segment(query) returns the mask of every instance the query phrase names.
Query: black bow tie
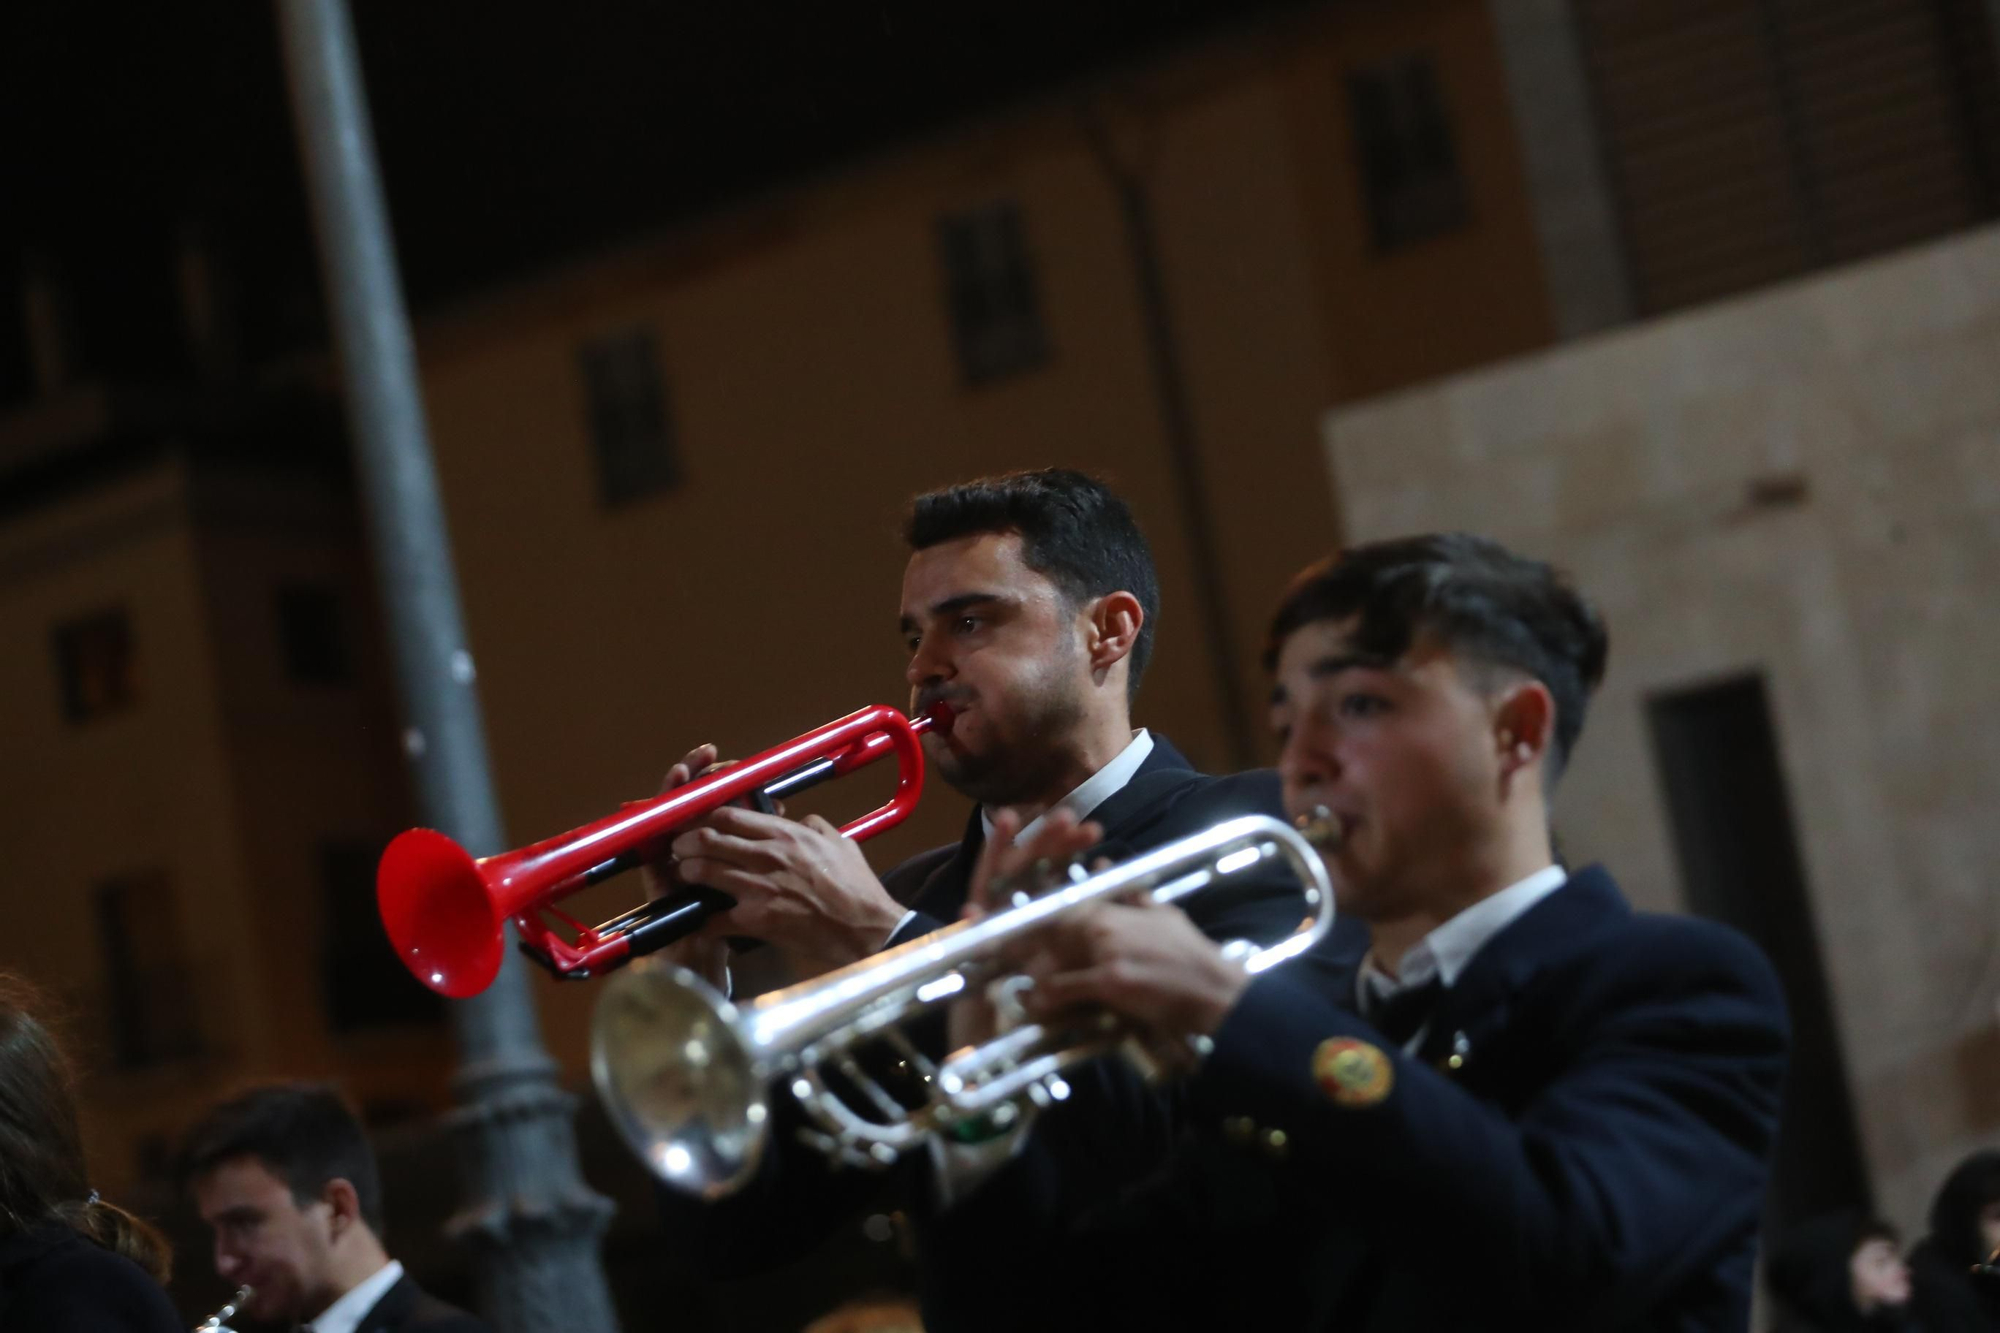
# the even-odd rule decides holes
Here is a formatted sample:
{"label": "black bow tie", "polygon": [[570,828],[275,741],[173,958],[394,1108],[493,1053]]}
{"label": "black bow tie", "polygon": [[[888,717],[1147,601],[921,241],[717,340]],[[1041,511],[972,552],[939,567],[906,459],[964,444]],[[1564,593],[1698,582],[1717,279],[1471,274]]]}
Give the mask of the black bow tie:
{"label": "black bow tie", "polygon": [[1387,997],[1374,999],[1365,1016],[1388,1040],[1398,1047],[1405,1046],[1428,1022],[1445,990],[1442,977],[1433,977],[1430,981],[1398,991]]}

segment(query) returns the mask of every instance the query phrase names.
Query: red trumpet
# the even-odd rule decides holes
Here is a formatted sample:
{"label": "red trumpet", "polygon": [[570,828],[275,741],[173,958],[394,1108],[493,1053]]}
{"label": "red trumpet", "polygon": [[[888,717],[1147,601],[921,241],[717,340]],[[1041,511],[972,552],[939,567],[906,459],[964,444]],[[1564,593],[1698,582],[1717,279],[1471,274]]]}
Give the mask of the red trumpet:
{"label": "red trumpet", "polygon": [[[515,922],[523,951],[562,978],[589,977],[690,934],[710,916],[735,904],[728,896],[705,888],[644,904],[591,928],[553,908],[555,900],[657,857],[685,826],[727,804],[747,798],[769,811],[770,801],[856,770],[892,752],[898,761],[897,787],[889,802],[841,827],[842,834],[861,841],[898,824],[912,812],[921,792],[924,766],[919,736],[933,728],[949,733],[951,710],[942,704],[912,719],[887,704],[865,708],[740,763],[717,771],[652,800],[630,803],[612,816],[512,852],[476,859],[446,835],[426,828],[405,831],[388,844],[378,868],[378,904],[385,930],[404,963],[422,983],[447,996],[462,998],[482,992],[496,976],[504,954],[506,921]],[[543,914],[575,931],[573,943],[560,937]]]}

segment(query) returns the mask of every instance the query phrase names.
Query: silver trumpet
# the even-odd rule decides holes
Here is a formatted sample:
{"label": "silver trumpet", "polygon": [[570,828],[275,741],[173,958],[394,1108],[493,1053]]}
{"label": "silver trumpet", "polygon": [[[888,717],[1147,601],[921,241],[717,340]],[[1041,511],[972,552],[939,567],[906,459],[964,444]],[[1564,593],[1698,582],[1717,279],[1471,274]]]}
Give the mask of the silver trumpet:
{"label": "silver trumpet", "polygon": [[253,1295],[253,1289],[248,1285],[239,1287],[234,1296],[215,1313],[194,1328],[193,1333],[234,1333],[224,1322],[235,1315]]}
{"label": "silver trumpet", "polygon": [[[781,1077],[817,1127],[805,1140],[838,1162],[882,1168],[934,1135],[961,1129],[1003,1129],[1068,1094],[1064,1069],[1121,1048],[1150,1073],[1150,1062],[1132,1030],[1109,1014],[1068,1027],[1022,1023],[936,1063],[922,1054],[900,1027],[972,986],[999,980],[998,957],[1010,942],[1090,903],[1145,891],[1158,903],[1175,903],[1273,857],[1284,858],[1301,880],[1308,913],[1299,931],[1269,947],[1229,946],[1249,973],[1259,972],[1308,950],[1333,927],[1333,892],[1315,845],[1331,845],[1338,833],[1324,816],[1297,829],[1267,815],[1237,817],[1093,875],[1074,864],[1040,897],[995,886],[1013,905],[977,921],[960,922],[820,977],[736,1005],[686,968],[622,970],[607,982],[592,1023],[592,1075],[602,1101],[627,1144],[668,1185],[713,1199],[740,1189],[756,1168],[771,1132],[770,1086]],[[908,1107],[860,1067],[855,1051],[879,1040],[922,1079],[922,1101]],[[826,1071],[837,1071],[850,1094],[828,1087]]]}

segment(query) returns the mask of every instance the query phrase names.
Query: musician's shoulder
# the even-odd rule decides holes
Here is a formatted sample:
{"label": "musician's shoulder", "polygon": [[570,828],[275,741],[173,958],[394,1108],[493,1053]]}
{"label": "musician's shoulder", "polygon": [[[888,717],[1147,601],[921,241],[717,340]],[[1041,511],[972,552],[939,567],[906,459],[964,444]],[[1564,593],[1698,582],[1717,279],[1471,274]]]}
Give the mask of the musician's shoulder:
{"label": "musician's shoulder", "polygon": [[[1603,912],[1590,928],[1566,930],[1560,950],[1566,958],[1555,970],[1574,973],[1583,989],[1644,995],[1654,1004],[1721,993],[1739,996],[1761,1007],[1782,1008],[1781,990],[1774,969],[1763,950],[1747,936],[1728,924],[1690,914],[1643,911]],[[1594,869],[1577,876],[1587,882]]]}
{"label": "musician's shoulder", "polygon": [[1629,966],[1657,977],[1663,974],[1680,978],[1684,985],[1696,988],[1742,990],[1776,1002],[1781,992],[1774,968],[1764,951],[1744,933],[1724,923],[1694,915],[1674,913],[1635,912],[1625,930],[1618,933],[1617,950]]}
{"label": "musician's shoulder", "polygon": [[161,1286],[131,1259],[94,1244],[65,1227],[48,1226],[0,1243],[0,1297],[6,1316],[0,1326],[28,1328],[169,1330],[179,1333],[184,1327]]}
{"label": "musician's shoulder", "polygon": [[1285,819],[1281,782],[1275,770],[1265,768],[1224,775],[1199,775],[1180,792],[1176,804],[1179,811],[1198,817],[1203,825],[1243,815],[1262,814]]}

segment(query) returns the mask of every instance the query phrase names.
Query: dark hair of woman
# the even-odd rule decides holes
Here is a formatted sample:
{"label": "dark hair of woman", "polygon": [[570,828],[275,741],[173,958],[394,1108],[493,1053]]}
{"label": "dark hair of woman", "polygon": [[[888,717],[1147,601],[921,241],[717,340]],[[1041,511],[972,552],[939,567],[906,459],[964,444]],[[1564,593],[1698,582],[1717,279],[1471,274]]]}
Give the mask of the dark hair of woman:
{"label": "dark hair of woman", "polygon": [[76,1107],[72,1071],[50,1030],[35,1017],[36,999],[28,987],[18,980],[0,973],[0,1240],[58,1223],[102,1247],[130,1259],[164,1284],[169,1275],[171,1251],[162,1234],[149,1224],[99,1197],[89,1183]]}

